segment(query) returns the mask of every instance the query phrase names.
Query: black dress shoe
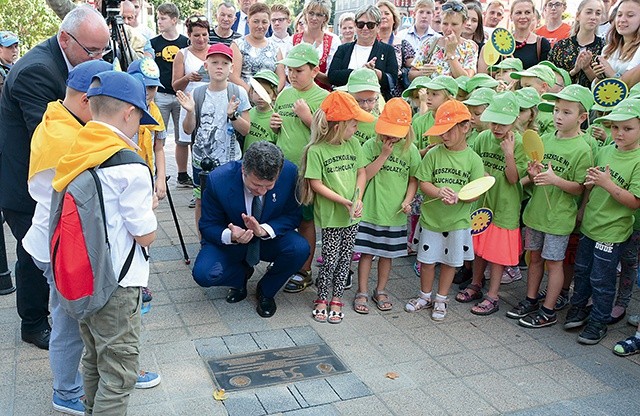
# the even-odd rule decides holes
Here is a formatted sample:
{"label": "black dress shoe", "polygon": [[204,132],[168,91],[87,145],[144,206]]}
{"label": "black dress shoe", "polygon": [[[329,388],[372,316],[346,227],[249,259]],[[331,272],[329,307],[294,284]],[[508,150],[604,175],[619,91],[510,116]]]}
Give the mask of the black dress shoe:
{"label": "black dress shoe", "polygon": [[261,317],[265,318],[269,318],[273,316],[276,312],[277,308],[274,298],[268,297],[259,296],[258,299],[257,312]]}
{"label": "black dress shoe", "polygon": [[49,348],[50,333],[50,329],[46,329],[41,331],[35,332],[22,332],[21,335],[22,340],[25,342],[34,344],[35,346],[41,349],[48,350]]}
{"label": "black dress shoe", "polygon": [[242,288],[230,288],[226,297],[226,302],[229,303],[235,303],[239,302],[243,300],[247,297],[247,292],[246,285]]}

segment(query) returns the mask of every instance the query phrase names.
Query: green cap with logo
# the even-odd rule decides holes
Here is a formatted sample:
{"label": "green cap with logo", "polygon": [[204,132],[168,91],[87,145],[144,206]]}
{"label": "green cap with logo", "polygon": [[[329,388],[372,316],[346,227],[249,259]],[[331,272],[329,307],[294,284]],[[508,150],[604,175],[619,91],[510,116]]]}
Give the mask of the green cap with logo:
{"label": "green cap with logo", "polygon": [[455,97],[457,95],[459,87],[455,79],[450,76],[440,75],[433,78],[424,86],[427,88],[433,90],[445,90]]}
{"label": "green cap with logo", "polygon": [[505,125],[509,125],[513,124],[519,115],[519,108],[517,99],[515,93],[507,91],[495,95],[491,104],[485,109],[480,118],[481,122],[487,122]]}
{"label": "green cap with logo", "polygon": [[273,71],[269,70],[259,70],[254,76],[253,74],[253,78],[267,81],[268,83],[277,88],[279,84],[279,79],[278,77]]}
{"label": "green cap with logo", "polygon": [[414,91],[424,88],[426,88],[426,84],[430,81],[430,78],[426,76],[419,76],[413,79],[413,80],[407,89],[402,93],[402,97],[406,98],[410,98],[412,95]]}
{"label": "green cap with logo", "polygon": [[522,61],[518,58],[506,58],[498,63],[494,65],[488,67],[488,71],[492,72],[496,72],[502,70],[506,70],[523,71],[523,66]]}
{"label": "green cap with logo", "polygon": [[463,76],[456,77],[455,80],[458,85],[459,90],[462,90],[466,92],[470,92],[468,91],[467,90],[467,84],[471,78],[463,75]]}
{"label": "green cap with logo", "polygon": [[516,96],[518,102],[519,108],[523,109],[527,109],[535,107],[539,105],[541,101],[539,93],[532,87],[525,87],[514,92]]}
{"label": "green cap with logo", "polygon": [[558,68],[556,65],[549,61],[543,61],[539,62],[539,64],[540,65],[546,66],[552,69],[555,73],[560,74],[563,80],[564,87],[572,84],[571,76],[570,75],[567,71],[561,68]]}
{"label": "green cap with logo", "polygon": [[[546,93],[541,96],[543,100],[555,101],[560,99],[573,102],[577,102],[581,104],[587,112],[590,111],[594,103],[594,99],[593,95],[589,89],[583,86],[576,84],[571,84],[557,93]],[[553,112],[554,104],[547,102],[541,102],[538,106],[539,110],[545,112]]]}
{"label": "green cap with logo", "polygon": [[601,123],[607,121],[624,121],[629,120],[635,118],[640,118],[640,99],[636,98],[627,98],[618,104],[608,115],[595,119],[593,123]]}
{"label": "green cap with logo", "polygon": [[632,86],[628,92],[628,96],[625,98],[640,98],[640,83],[636,83],[633,87]]}
{"label": "green cap with logo", "polygon": [[481,87],[488,88],[494,88],[498,86],[499,82],[487,74],[483,73],[478,73],[472,77],[466,84],[466,89],[464,90],[470,93],[476,89]]}
{"label": "green cap with logo", "polygon": [[277,63],[293,68],[297,68],[306,64],[310,64],[318,67],[320,59],[317,50],[310,44],[305,42],[301,42],[290,50],[286,57]]}
{"label": "green cap with logo", "polygon": [[547,66],[543,65],[535,65],[525,70],[511,73],[510,78],[519,80],[524,77],[533,77],[537,78],[551,86],[555,86],[555,74],[552,69]]}
{"label": "green cap with logo", "polygon": [[481,87],[476,89],[472,92],[467,100],[463,101],[463,104],[470,106],[475,106],[488,105],[492,103],[494,98],[496,94],[496,91],[490,88]]}
{"label": "green cap with logo", "polygon": [[347,91],[350,93],[356,93],[364,91],[371,91],[380,92],[380,83],[374,70],[362,67],[355,70],[353,70],[349,76],[347,84]]}

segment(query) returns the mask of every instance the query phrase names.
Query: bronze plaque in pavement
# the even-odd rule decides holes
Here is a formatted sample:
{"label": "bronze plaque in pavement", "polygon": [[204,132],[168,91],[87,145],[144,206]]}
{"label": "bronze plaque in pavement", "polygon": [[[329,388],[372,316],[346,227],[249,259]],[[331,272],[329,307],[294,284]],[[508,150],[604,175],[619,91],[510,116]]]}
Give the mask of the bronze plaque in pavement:
{"label": "bronze plaque in pavement", "polygon": [[347,368],[326,344],[314,344],[287,348],[259,351],[252,353],[233,355],[208,361],[209,366],[219,387],[230,391],[296,382],[307,379],[318,378],[349,372]]}

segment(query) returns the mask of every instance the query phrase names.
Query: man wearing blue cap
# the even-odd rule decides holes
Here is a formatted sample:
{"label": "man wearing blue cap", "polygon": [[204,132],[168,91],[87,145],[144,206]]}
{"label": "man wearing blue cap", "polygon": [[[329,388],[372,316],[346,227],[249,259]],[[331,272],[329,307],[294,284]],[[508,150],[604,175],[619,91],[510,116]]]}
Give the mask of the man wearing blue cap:
{"label": "man wearing blue cap", "polygon": [[30,197],[27,187],[31,136],[41,120],[49,102],[65,98],[65,84],[70,70],[82,62],[101,59],[109,44],[109,31],[100,13],[88,6],[80,6],[69,12],[62,22],[58,34],[46,40],[33,48],[17,61],[7,76],[0,100],[0,182],[0,208],[17,242],[16,285],[17,289],[16,296],[17,309],[21,319],[21,339],[43,349],[48,349],[50,330],[48,319],[48,300],[49,288],[41,270],[35,265],[31,257],[24,249],[21,242],[31,224],[36,202]]}
{"label": "man wearing blue cap", "polygon": [[3,84],[9,70],[18,58],[19,46],[19,41],[18,36],[8,31],[0,31],[0,93],[2,90]]}
{"label": "man wearing blue cap", "polygon": [[[85,353],[82,358],[86,414],[126,414],[130,394],[138,378],[139,360],[139,341],[141,322],[140,304],[141,288],[147,285],[149,274],[147,247],[155,240],[157,223],[153,210],[157,204],[148,167],[139,163],[134,163],[99,169],[97,174],[102,185],[104,201],[105,218],[109,218],[107,229],[114,269],[120,270],[134,241],[138,243],[129,270],[119,282],[118,287],[103,308],[86,318],[80,320],[80,334],[85,346]],[[125,149],[137,150],[137,146],[131,139],[138,131],[140,124],[152,125],[157,123],[147,111],[145,88],[140,79],[123,72],[107,71],[95,75],[86,94],[93,119],[80,129],[69,149],[59,162],[52,183],[54,189],[60,192],[78,175],[85,170],[99,165],[119,151]]]}

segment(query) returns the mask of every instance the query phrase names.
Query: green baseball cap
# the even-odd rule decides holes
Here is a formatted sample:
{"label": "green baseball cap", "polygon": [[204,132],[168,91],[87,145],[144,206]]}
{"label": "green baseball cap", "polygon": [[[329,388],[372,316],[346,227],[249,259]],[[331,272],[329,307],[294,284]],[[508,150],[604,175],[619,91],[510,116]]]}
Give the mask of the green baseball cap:
{"label": "green baseball cap", "polygon": [[479,119],[483,122],[487,122],[505,125],[509,125],[513,124],[519,115],[519,108],[517,99],[515,94],[509,90],[505,92],[496,94],[493,99],[493,101],[485,110]]}
{"label": "green baseball cap", "polygon": [[314,47],[310,44],[305,42],[301,42],[290,50],[286,57],[277,63],[290,67],[297,68],[309,63],[314,66],[318,66],[320,61],[318,53]]}
{"label": "green baseball cap", "polygon": [[523,71],[523,66],[522,61],[518,58],[506,58],[498,63],[494,65],[488,67],[488,71],[495,72],[501,70],[506,70]]}
{"label": "green baseball cap", "polygon": [[538,106],[540,104],[541,100],[540,96],[535,88],[531,87],[525,87],[514,92],[516,96],[518,103],[520,109],[527,109]]}
{"label": "green baseball cap", "polygon": [[[612,111],[614,107],[605,107],[600,105],[596,103],[595,102],[591,109],[592,111],[596,111],[600,112],[607,113]],[[630,98],[640,98],[640,97],[627,97]]]}
{"label": "green baseball cap", "polygon": [[262,70],[253,75],[254,80],[255,79],[259,79],[264,80],[271,84],[273,86],[277,88],[279,84],[279,79],[278,77],[273,71],[269,70]]}
{"label": "green baseball cap", "polygon": [[595,119],[593,123],[601,123],[604,121],[624,121],[629,120],[635,118],[640,118],[640,99],[636,98],[627,98],[618,104],[608,115]]}
{"label": "green baseball cap", "polygon": [[462,102],[468,106],[475,106],[488,105],[492,103],[494,98],[496,94],[496,91],[490,88],[481,87],[476,89],[472,91],[468,99]]}
{"label": "green baseball cap", "polygon": [[371,91],[380,92],[380,83],[374,70],[362,67],[355,70],[353,70],[349,76],[347,84],[347,91],[350,93],[356,93],[364,91]]}
{"label": "green baseball cap", "polygon": [[[583,86],[576,84],[571,84],[557,93],[548,93],[542,94],[542,99],[552,101],[560,99],[573,102],[578,102],[585,108],[587,112],[590,111],[594,103],[594,99],[593,95],[589,89]],[[542,102],[538,106],[539,110],[545,112],[553,112],[554,103]]]}
{"label": "green baseball cap", "polygon": [[552,69],[547,66],[543,65],[534,65],[526,70],[510,73],[510,78],[519,80],[523,77],[533,77],[538,78],[550,86],[555,86],[555,74]]}
{"label": "green baseball cap", "polygon": [[632,86],[628,92],[628,94],[627,98],[640,98],[640,83],[638,83],[637,85],[636,83],[633,87]]}
{"label": "green baseball cap", "polygon": [[476,89],[480,87],[490,88],[494,88],[498,86],[499,82],[487,74],[483,73],[478,73],[472,77],[466,84],[466,91],[470,93]]}
{"label": "green baseball cap", "polygon": [[448,91],[451,95],[455,97],[457,95],[459,87],[455,79],[450,76],[441,75],[434,78],[431,78],[424,87],[433,90],[444,90]]}
{"label": "green baseball cap", "polygon": [[467,89],[467,84],[470,79],[470,77],[466,76],[463,75],[456,78],[455,79],[455,80],[458,85],[459,90],[462,90],[466,92],[470,92]]}
{"label": "green baseball cap", "polygon": [[426,76],[419,76],[413,79],[413,80],[407,89],[402,93],[402,97],[406,98],[410,98],[413,92],[414,91],[422,88],[426,88],[426,84],[430,81],[430,78]]}
{"label": "green baseball cap", "polygon": [[542,61],[537,65],[541,65],[546,66],[552,69],[554,73],[560,74],[563,80],[563,83],[565,87],[571,85],[572,83],[571,77],[567,71],[561,68],[558,68],[556,65],[549,61]]}

